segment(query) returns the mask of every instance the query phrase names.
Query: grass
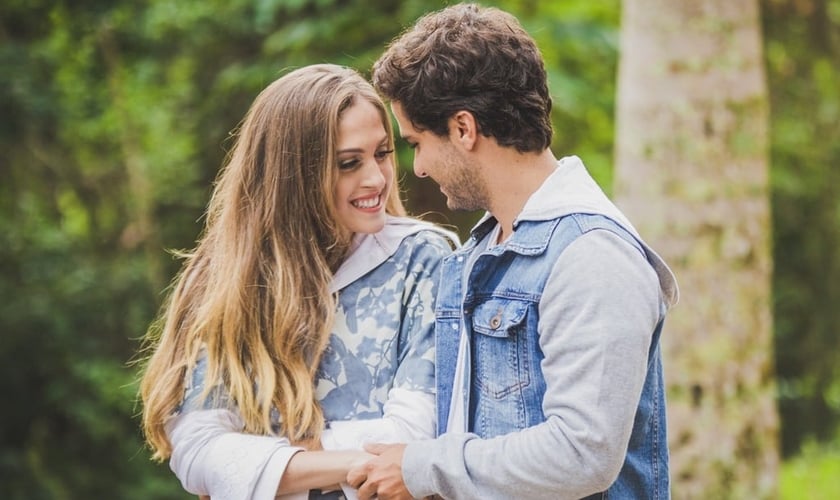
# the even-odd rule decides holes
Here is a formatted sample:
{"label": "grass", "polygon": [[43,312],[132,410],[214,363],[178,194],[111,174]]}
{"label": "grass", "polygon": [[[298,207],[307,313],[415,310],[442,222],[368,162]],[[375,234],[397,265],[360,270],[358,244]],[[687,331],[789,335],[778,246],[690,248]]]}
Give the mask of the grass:
{"label": "grass", "polygon": [[809,443],[804,446],[800,454],[790,458],[783,463],[780,472],[780,500],[797,500],[801,499],[828,500],[840,499],[840,441],[836,439],[834,443],[828,444]]}

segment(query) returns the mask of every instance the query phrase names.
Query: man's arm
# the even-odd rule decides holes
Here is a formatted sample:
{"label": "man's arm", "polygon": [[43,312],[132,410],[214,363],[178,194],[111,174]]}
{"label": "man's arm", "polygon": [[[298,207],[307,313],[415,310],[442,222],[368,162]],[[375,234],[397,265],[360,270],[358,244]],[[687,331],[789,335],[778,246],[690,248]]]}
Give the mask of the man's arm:
{"label": "man's arm", "polygon": [[359,500],[369,500],[375,498],[386,500],[409,500],[413,498],[411,494],[407,489],[403,480],[401,466],[405,444],[373,444],[365,446],[365,450],[378,456],[363,465],[351,470],[347,477],[348,483],[359,490],[357,492]]}
{"label": "man's arm", "polygon": [[[606,489],[616,478],[623,463],[646,372],[649,343],[659,315],[660,293],[658,279],[644,257],[638,250],[608,231],[597,230],[580,237],[567,248],[555,264],[540,304],[540,345],[545,355],[541,366],[547,385],[543,406],[546,421],[533,427],[490,439],[482,439],[470,434],[447,434],[435,440],[409,443],[402,456],[401,473],[409,491],[416,497],[439,494],[447,498],[579,498]],[[383,473],[386,467],[382,463],[366,471],[367,475]]]}

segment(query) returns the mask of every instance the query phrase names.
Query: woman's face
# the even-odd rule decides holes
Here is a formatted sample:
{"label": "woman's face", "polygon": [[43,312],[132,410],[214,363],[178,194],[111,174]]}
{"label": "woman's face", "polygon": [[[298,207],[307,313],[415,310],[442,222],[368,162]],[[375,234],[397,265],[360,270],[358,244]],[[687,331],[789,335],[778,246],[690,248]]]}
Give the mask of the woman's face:
{"label": "woman's face", "polygon": [[352,233],[374,233],[380,231],[384,226],[386,218],[385,208],[387,196],[394,181],[393,149],[389,147],[388,136],[377,108],[365,99],[356,98],[353,104],[343,112],[339,120],[337,152],[339,175],[335,191],[335,202],[339,223]]}

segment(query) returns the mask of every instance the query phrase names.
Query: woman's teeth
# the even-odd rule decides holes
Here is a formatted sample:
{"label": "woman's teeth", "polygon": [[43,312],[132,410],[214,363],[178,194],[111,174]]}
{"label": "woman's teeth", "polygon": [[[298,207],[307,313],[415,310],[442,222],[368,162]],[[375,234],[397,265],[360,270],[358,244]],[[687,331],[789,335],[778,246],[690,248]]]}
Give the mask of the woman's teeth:
{"label": "woman's teeth", "polygon": [[364,209],[371,208],[378,206],[380,202],[380,196],[370,198],[362,199],[353,201],[352,203],[355,207]]}

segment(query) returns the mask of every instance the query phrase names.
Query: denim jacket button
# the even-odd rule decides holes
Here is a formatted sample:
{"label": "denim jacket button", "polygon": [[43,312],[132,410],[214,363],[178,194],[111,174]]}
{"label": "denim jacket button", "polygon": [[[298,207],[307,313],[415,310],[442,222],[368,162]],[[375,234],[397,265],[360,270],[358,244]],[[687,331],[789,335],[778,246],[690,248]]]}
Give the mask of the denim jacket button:
{"label": "denim jacket button", "polygon": [[501,316],[499,313],[490,320],[490,325],[493,329],[497,329],[501,324]]}

